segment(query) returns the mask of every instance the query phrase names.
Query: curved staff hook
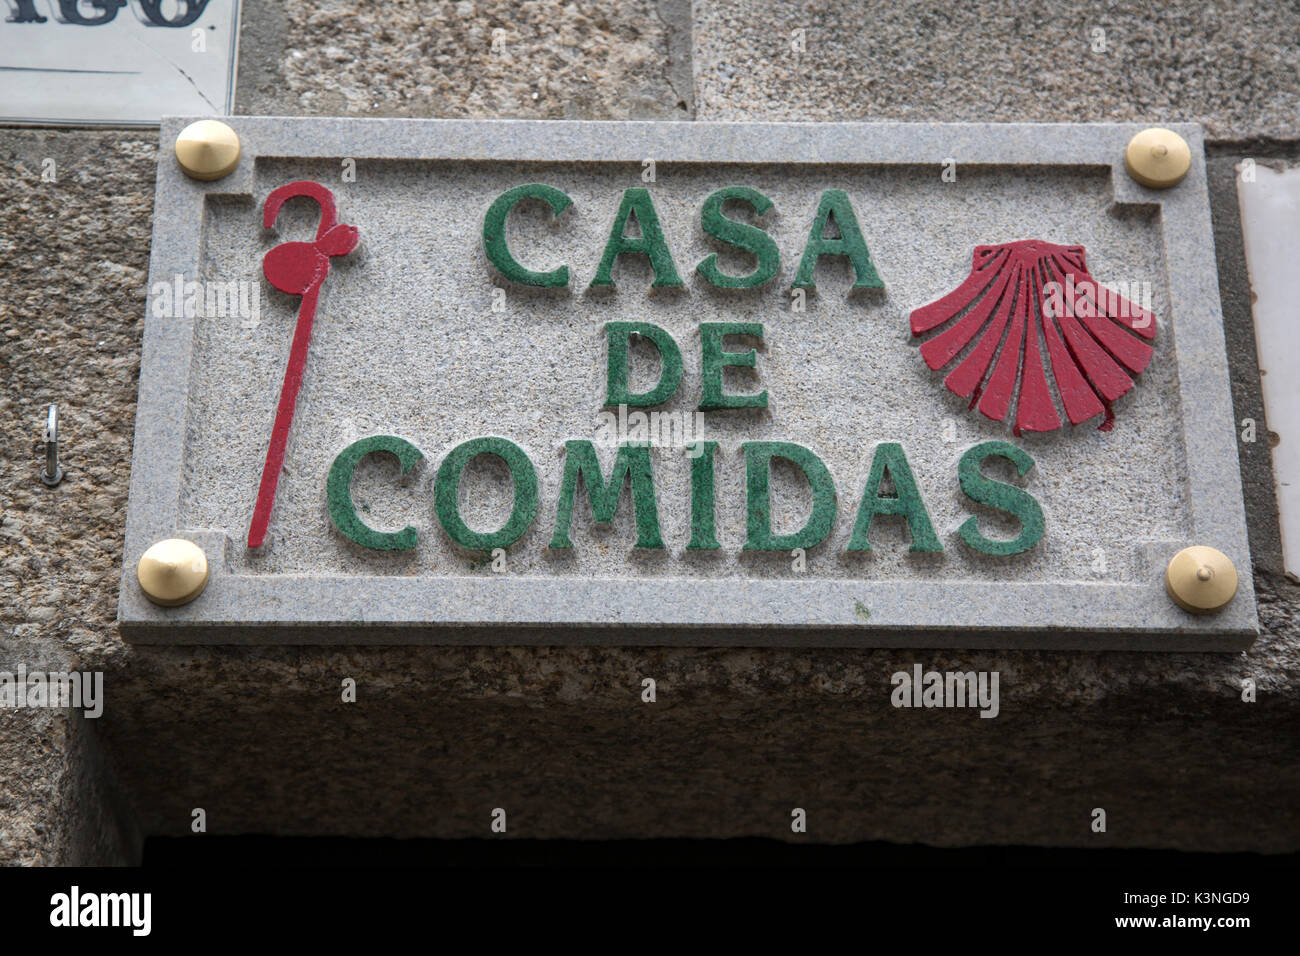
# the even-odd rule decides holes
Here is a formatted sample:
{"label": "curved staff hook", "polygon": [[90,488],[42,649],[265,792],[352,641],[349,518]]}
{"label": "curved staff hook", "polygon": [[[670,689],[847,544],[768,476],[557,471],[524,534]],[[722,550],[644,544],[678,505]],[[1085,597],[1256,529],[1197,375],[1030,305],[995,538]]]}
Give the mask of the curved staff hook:
{"label": "curved staff hook", "polygon": [[316,240],[321,239],[337,222],[337,213],[335,201],[331,191],[321,184],[313,181],[302,180],[289,183],[274,190],[267,197],[264,207],[264,228],[272,229],[282,207],[289,199],[297,197],[307,197],[315,200],[321,208],[321,216],[317,231]]}
{"label": "curved staff hook", "polygon": [[359,240],[359,232],[354,226],[337,224],[336,204],[331,191],[320,183],[305,180],[290,183],[276,189],[266,198],[263,219],[265,228],[272,228],[285,201],[297,197],[312,198],[320,207],[322,213],[314,242],[285,242],[271,249],[264,257],[263,273],[275,288],[292,295],[301,295],[302,299],[249,533],[248,546],[255,549],[264,543],[304,370],[320,290],[328,273],[330,257],[346,255],[355,248]]}

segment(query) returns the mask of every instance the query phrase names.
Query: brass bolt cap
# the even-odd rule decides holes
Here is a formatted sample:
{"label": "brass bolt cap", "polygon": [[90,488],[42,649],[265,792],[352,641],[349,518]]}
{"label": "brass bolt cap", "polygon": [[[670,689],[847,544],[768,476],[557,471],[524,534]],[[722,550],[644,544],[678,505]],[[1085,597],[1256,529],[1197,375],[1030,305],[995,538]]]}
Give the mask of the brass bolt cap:
{"label": "brass bolt cap", "polygon": [[1125,153],[1125,167],[1132,178],[1146,187],[1157,189],[1169,188],[1180,182],[1190,169],[1191,158],[1190,149],[1186,141],[1175,132],[1162,128],[1149,128],[1135,135],[1128,144]]}
{"label": "brass bolt cap", "polygon": [[161,606],[179,606],[194,600],[205,588],[209,578],[209,568],[204,552],[192,542],[184,539],[166,539],[155,544],[147,550],[138,563],[137,575],[141,588],[150,601]]}
{"label": "brass bolt cap", "polygon": [[188,176],[197,180],[210,181],[222,178],[234,170],[238,164],[241,153],[240,141],[234,130],[227,124],[214,120],[202,120],[189,125],[178,135],[175,145],[175,152],[179,165]]}
{"label": "brass bolt cap", "polygon": [[1231,560],[1217,549],[1205,546],[1191,546],[1180,551],[1170,560],[1165,577],[1167,592],[1174,602],[1191,613],[1206,614],[1219,611],[1230,602],[1238,589],[1238,574]]}

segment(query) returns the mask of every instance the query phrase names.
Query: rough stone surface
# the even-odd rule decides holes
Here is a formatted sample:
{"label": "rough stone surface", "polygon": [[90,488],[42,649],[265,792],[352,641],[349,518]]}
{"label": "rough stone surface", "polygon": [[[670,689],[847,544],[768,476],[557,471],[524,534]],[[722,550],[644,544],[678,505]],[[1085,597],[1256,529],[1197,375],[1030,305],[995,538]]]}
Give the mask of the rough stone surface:
{"label": "rough stone surface", "polygon": [[[1263,442],[1240,449],[1263,635],[1247,655],[990,653],[554,648],[131,648],[115,635],[115,613],[152,203],[155,138],[151,133],[0,131],[0,242],[8,268],[0,293],[0,424],[11,439],[0,452],[8,482],[0,528],[0,661],[61,660],[106,669],[107,710],[87,727],[127,803],[123,825],[73,766],[92,766],[67,718],[30,711],[0,714],[0,864],[131,859],[137,845],[130,831],[187,835],[192,807],[207,808],[212,832],[486,835],[491,808],[508,807],[512,833],[528,836],[722,836],[746,833],[789,839],[789,809],[809,808],[810,840],[886,839],[951,845],[1007,842],[1282,851],[1300,847],[1296,723],[1300,716],[1300,589],[1280,578],[1269,450]],[[1237,416],[1263,419],[1232,172],[1240,156],[1216,153],[1209,170]],[[972,711],[900,711],[888,707],[889,674],[918,660],[934,668],[1000,669],[1004,716],[982,721]],[[1265,119],[1279,138],[1300,139],[1294,119],[1242,104],[1240,88],[1295,103],[1295,72],[1242,86],[1235,52],[1193,70],[1221,115]],[[1296,34],[1281,5],[1227,15],[1222,26],[1249,58]],[[48,401],[63,407],[70,477],[54,492],[38,484],[34,442]],[[243,93],[243,80],[279,88],[279,58],[262,56],[244,34],[240,102],[267,113],[299,111],[270,93]],[[1174,95],[1170,73],[1152,81],[1157,105],[1114,104],[1096,88],[1062,119],[1150,116]],[[828,104],[855,102],[863,75],[890,75],[866,62],[818,94]],[[711,94],[714,112],[757,119],[763,105],[739,89]],[[971,90],[1008,89],[1006,110],[1029,111],[1013,69]],[[921,101],[907,119],[952,119],[950,102]],[[908,27],[894,45],[907,57],[930,47]],[[1008,49],[1021,34],[1000,17],[993,49]],[[341,679],[356,678],[360,699],[348,709],[338,701]],[[40,185],[40,159],[58,159],[60,184]],[[391,41],[364,50],[375,68],[401,48]],[[643,676],[659,679],[659,704],[639,702]],[[1214,122],[1200,115],[1219,138],[1262,134]],[[1110,812],[1107,835],[1087,829],[1096,805]],[[277,5],[249,5],[245,22],[257,28]],[[1242,677],[1259,682],[1258,703],[1240,702]]]}
{"label": "rough stone surface", "polygon": [[[0,449],[7,485],[0,531],[0,669],[65,669],[76,665],[82,649],[111,642],[117,601],[105,586],[120,566],[123,513],[129,467],[145,276],[149,249],[156,141],[151,134],[0,130],[0,206],[4,211],[0,250],[8,269],[0,293],[0,428],[13,438]],[[0,818],[0,861],[49,863],[91,858],[107,862],[129,858],[134,851],[114,838],[113,826],[95,827],[102,802],[92,777],[95,722],[39,710],[0,711],[0,791],[6,804]],[[66,478],[51,490],[37,481],[36,452],[47,403],[60,405]],[[44,159],[54,159],[57,182],[41,181]]]}
{"label": "rough stone surface", "polygon": [[688,50],[689,22],[680,2],[644,0],[604,4],[476,0],[358,4],[341,0],[290,0],[282,4],[249,4],[244,15],[245,32],[256,54],[246,68],[249,49],[241,38],[239,112],[276,115],[477,116],[614,119],[688,118],[692,107]]}
{"label": "rough stone surface", "polygon": [[[1300,99],[1295,77],[1300,73],[1300,6],[1284,3],[1261,5],[1242,0],[1158,3],[991,0],[963,5],[912,0],[887,6],[795,0],[703,0],[695,5],[695,68],[699,119],[854,119],[918,121],[1193,121],[1203,123],[1211,140],[1294,139]],[[793,51],[794,31],[803,29],[804,53]]]}

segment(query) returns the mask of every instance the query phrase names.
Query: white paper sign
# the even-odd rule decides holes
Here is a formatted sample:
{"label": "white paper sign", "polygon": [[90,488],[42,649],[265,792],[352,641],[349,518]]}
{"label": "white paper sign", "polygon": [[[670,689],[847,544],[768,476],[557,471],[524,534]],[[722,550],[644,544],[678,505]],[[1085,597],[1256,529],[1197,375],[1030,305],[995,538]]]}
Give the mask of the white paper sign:
{"label": "white paper sign", "polygon": [[235,81],[239,0],[5,0],[9,15],[0,25],[0,122],[123,125],[156,125],[165,114],[228,115],[232,110]]}

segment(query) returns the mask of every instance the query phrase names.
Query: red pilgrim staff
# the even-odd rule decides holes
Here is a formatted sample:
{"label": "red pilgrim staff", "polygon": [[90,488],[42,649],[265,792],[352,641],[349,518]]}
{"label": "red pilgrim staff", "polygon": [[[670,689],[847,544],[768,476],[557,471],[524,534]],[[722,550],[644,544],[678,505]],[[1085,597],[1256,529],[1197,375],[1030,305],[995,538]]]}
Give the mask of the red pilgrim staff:
{"label": "red pilgrim staff", "polygon": [[248,547],[260,547],[265,539],[306,360],[320,289],[328,273],[330,257],[346,255],[358,245],[359,233],[355,226],[338,224],[334,197],[328,188],[314,181],[296,181],[277,188],[267,197],[264,208],[264,228],[271,229],[284,203],[291,198],[302,196],[314,199],[322,210],[314,242],[287,242],[273,248],[264,256],[263,269],[265,277],[274,287],[288,294],[302,296],[298,317],[248,538]]}

